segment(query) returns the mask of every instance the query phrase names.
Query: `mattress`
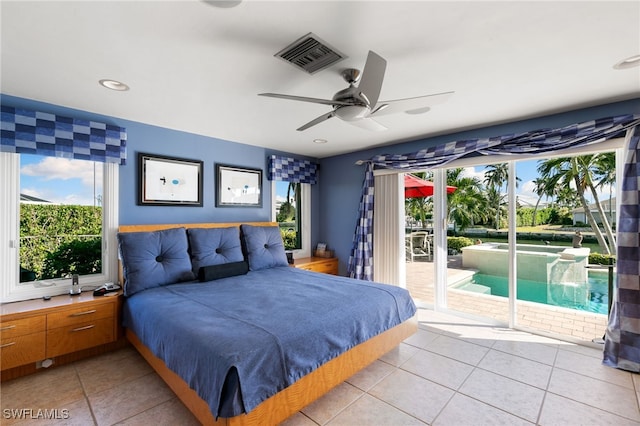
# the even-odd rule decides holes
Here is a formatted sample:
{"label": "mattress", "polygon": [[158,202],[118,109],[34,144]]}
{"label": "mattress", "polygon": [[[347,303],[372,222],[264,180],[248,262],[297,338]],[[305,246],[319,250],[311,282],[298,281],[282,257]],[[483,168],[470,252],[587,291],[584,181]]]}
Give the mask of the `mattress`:
{"label": "mattress", "polygon": [[209,406],[214,416],[231,417],[250,411],[263,401],[335,357],[364,341],[411,318],[417,312],[413,301],[406,290],[398,287],[306,271],[290,267],[275,267],[215,281],[173,284],[144,290],[126,299],[123,309],[124,326],[132,330],[145,346],[188,384]]}

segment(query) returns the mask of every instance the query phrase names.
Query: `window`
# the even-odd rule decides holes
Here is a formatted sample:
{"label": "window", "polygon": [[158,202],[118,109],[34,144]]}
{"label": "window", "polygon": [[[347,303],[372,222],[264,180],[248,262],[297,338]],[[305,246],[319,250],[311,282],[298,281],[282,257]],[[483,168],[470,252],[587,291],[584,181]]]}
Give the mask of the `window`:
{"label": "window", "polygon": [[306,257],[310,255],[310,185],[303,183],[293,183],[282,181],[273,181],[273,187],[272,191],[275,195],[273,198],[273,216],[279,224],[286,250],[292,250],[294,253],[294,257]]}
{"label": "window", "polygon": [[115,235],[117,223],[118,166],[114,164],[35,155],[0,153],[0,167],[2,175],[2,204],[7,207],[0,214],[2,226],[0,230],[1,240],[10,242],[0,247],[0,266],[7,279],[2,279],[2,301],[11,301],[67,293],[72,274],[79,274],[81,287],[91,288],[116,279],[117,265]]}

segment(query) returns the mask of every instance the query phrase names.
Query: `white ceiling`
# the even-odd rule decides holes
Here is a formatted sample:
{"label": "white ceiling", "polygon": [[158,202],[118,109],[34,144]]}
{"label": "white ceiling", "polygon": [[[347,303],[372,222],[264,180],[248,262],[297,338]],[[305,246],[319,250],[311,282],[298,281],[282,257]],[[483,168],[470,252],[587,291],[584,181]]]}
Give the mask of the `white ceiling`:
{"label": "white ceiling", "polygon": [[[315,157],[324,157],[381,145],[632,98],[640,97],[640,67],[616,71],[612,66],[626,57],[640,54],[640,1],[543,2],[325,1],[245,1],[232,8],[221,8],[202,1],[68,2],[1,1],[1,92],[7,94],[203,135]],[[381,100],[397,99],[455,90],[453,98],[422,115],[394,114],[376,119],[390,129],[377,133],[353,127],[335,117],[300,133],[295,129],[329,110],[329,106],[256,96],[264,91],[329,99],[346,85],[338,72],[347,67],[363,68],[369,49],[388,60]],[[310,31],[349,57],[311,76],[273,55]],[[131,86],[128,92],[109,91],[97,84],[103,78],[119,80]],[[327,139],[327,144],[313,144],[315,138]]]}

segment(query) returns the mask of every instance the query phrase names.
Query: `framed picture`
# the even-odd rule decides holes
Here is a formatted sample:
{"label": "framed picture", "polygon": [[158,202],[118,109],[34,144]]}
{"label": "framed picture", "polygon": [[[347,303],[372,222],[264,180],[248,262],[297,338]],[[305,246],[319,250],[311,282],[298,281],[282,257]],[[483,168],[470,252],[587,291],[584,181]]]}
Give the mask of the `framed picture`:
{"label": "framed picture", "polygon": [[216,207],[262,207],[262,170],[258,169],[243,168],[220,164],[216,164],[216,175],[217,179],[216,194]]}
{"label": "framed picture", "polygon": [[203,206],[203,161],[138,153],[139,184],[138,205],[169,206]]}

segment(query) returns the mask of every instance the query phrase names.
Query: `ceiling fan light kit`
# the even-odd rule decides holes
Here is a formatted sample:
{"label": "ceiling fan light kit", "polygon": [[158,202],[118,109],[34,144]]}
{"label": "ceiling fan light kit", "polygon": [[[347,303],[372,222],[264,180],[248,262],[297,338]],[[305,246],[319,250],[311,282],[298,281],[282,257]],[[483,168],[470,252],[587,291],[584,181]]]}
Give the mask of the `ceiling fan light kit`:
{"label": "ceiling fan light kit", "polygon": [[[267,97],[322,104],[332,106],[333,110],[318,117],[298,128],[297,131],[302,131],[334,117],[338,117],[345,122],[364,129],[374,131],[383,131],[387,128],[371,118],[399,112],[405,112],[412,115],[427,113],[433,105],[446,101],[454,92],[449,92],[404,99],[385,101],[378,100],[381,91],[385,73],[387,61],[375,52],[369,51],[363,71],[353,68],[347,68],[341,72],[341,76],[350,86],[337,92],[331,100],[273,93],[262,93],[258,95]],[[298,48],[286,47],[287,57],[313,44],[304,38],[293,44]],[[275,56],[280,56],[281,51]],[[314,35],[310,33],[306,37]]]}

